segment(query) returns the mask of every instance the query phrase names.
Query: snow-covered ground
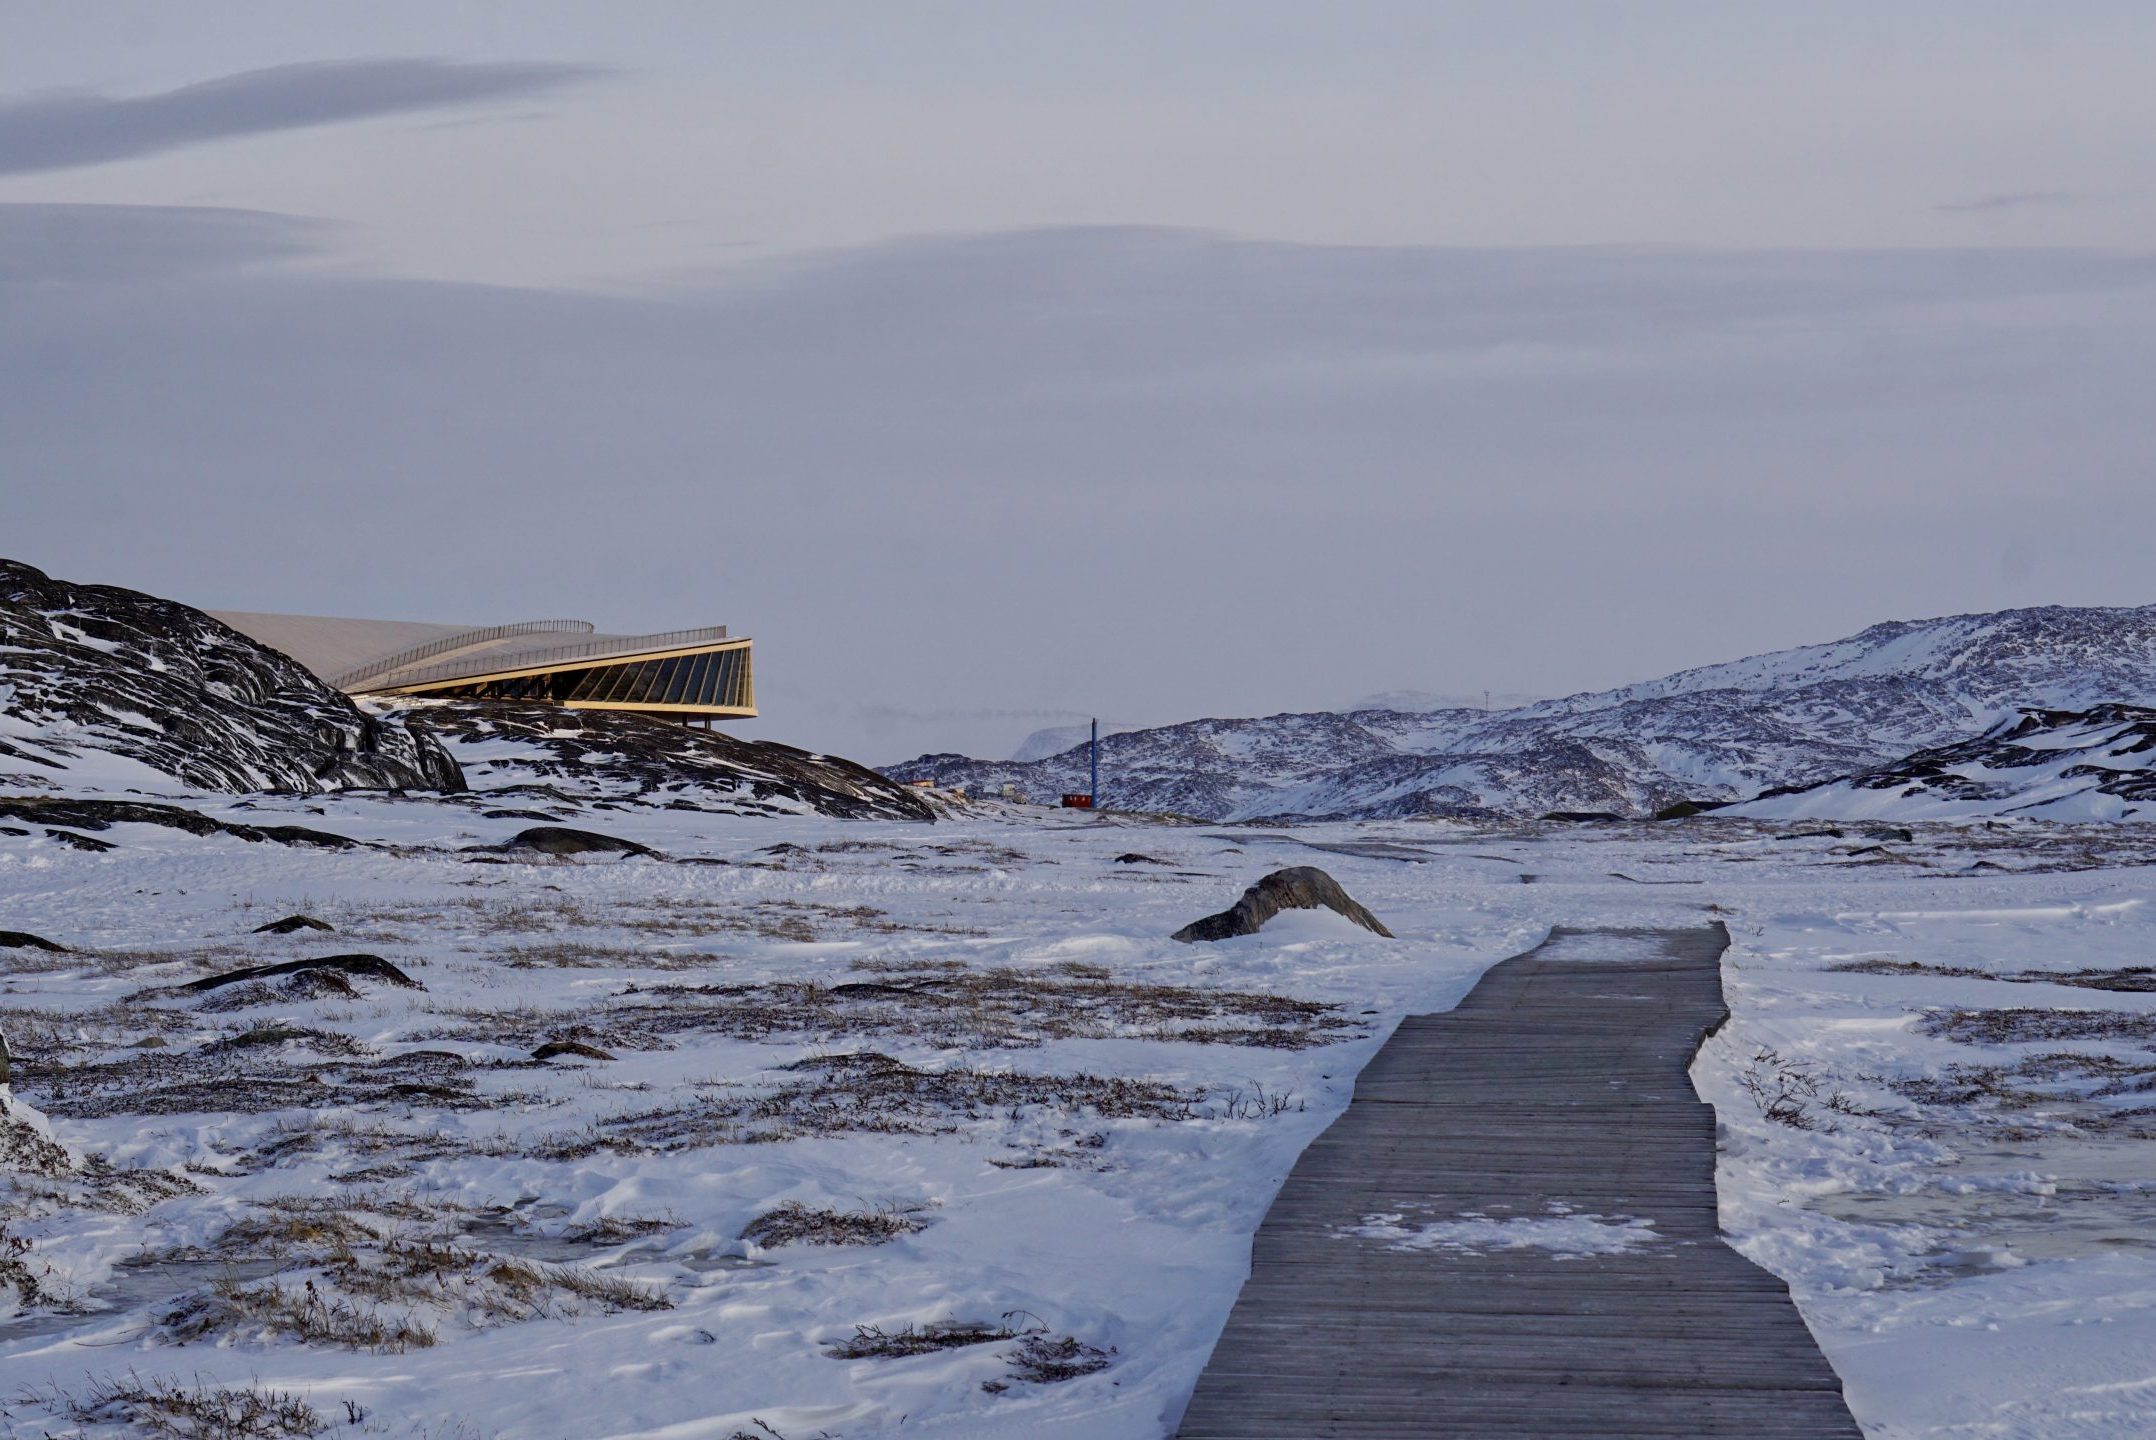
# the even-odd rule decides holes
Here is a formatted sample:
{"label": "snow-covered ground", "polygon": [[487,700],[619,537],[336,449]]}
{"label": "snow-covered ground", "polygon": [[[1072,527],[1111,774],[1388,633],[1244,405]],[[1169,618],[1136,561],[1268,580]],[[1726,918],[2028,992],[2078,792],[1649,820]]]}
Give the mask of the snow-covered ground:
{"label": "snow-covered ground", "polygon": [[[4,1228],[46,1300],[0,1322],[0,1435],[92,1434],[165,1382],[296,1395],[343,1434],[451,1437],[1159,1436],[1167,1433],[1244,1278],[1250,1235],[1299,1150],[1347,1103],[1355,1074],[1402,1015],[1452,1005],[1488,966],[1556,925],[1731,923],[1730,1022],[1694,1072],[1724,1118],[1723,1217],[1749,1254],[1787,1276],[1872,1436],[2138,1436],[2156,1403],[2156,1180],[2135,1099],[2156,1082],[2156,1000],[2029,977],[2151,965],[2150,875],[2112,830],[2022,826],[1786,837],[1760,824],[1481,827],[1407,822],[1270,831],[1130,824],[1041,809],[989,808],[932,826],[633,809],[512,813],[473,803],[324,796],[187,803],[250,825],[299,824],[379,844],[335,852],[122,823],[95,853],[31,832],[0,835],[0,923],[74,948],[0,950],[0,1026],[19,1055],[16,1096],[44,1110],[72,1159],[13,1179]],[[1272,868],[1320,864],[1398,933],[1392,940],[1306,916],[1215,947],[1165,939]],[[1518,1234],[1410,1214],[1370,1218],[1398,1243],[1588,1249],[1640,1240],[1632,1217],[1549,1215]],[[666,857],[546,862],[484,849],[545,818],[641,842]],[[424,989],[368,973],[177,989],[245,966],[357,952],[382,957]],[[278,937],[254,927],[295,912],[335,926]],[[2079,1013],[2062,1019],[1925,1016],[2013,1008]],[[530,1058],[550,1039],[611,1055]]]}

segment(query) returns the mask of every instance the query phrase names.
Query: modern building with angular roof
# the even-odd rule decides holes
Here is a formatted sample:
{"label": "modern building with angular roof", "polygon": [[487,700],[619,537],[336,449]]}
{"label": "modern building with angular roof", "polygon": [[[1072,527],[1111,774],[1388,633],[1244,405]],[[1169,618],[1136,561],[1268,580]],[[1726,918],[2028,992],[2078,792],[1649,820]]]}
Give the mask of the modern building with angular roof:
{"label": "modern building with angular roof", "polygon": [[346,694],[508,699],[557,703],[571,708],[625,711],[689,721],[756,716],[750,639],[730,637],[725,626],[637,635],[601,634],[582,620],[535,620],[480,627],[248,612],[212,612],[219,621],[297,661]]}

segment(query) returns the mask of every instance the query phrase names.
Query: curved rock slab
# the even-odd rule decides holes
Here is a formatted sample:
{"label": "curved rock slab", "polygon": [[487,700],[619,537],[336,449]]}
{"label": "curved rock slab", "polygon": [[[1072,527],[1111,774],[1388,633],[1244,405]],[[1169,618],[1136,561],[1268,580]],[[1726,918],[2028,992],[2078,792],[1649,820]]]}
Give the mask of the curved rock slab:
{"label": "curved rock slab", "polygon": [[1172,939],[1186,943],[1218,941],[1258,933],[1265,923],[1286,909],[1330,909],[1377,935],[1393,939],[1391,932],[1323,870],[1304,865],[1273,872],[1248,889],[1230,909],[1194,922],[1173,934]]}

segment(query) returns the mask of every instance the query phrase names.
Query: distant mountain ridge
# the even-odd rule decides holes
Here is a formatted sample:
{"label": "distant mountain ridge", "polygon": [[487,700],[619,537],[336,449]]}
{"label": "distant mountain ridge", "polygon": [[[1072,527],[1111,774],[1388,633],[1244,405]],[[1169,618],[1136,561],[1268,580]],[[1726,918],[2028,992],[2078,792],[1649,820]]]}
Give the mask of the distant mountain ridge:
{"label": "distant mountain ridge", "polygon": [[[1415,815],[1518,816],[1563,811],[1648,815],[1680,800],[1726,802],[1785,787],[1818,785],[1983,732],[2002,716],[2027,708],[2072,712],[2109,704],[2156,705],[2156,608],[2051,607],[1878,624],[1850,638],[1698,668],[1615,690],[1563,697],[1501,711],[1386,709],[1198,720],[1103,739],[1103,788],[1112,807],[1183,813],[1214,820],[1383,818]],[[933,780],[991,794],[1008,785],[1035,801],[1085,786],[1081,747],[1025,764],[934,754],[885,769],[893,778]]]}

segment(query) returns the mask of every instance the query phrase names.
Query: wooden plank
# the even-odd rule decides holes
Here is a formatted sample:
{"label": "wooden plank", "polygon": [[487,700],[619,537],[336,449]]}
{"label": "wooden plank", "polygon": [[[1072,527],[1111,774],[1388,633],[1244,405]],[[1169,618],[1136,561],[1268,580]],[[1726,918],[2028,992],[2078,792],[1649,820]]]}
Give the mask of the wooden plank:
{"label": "wooden plank", "polygon": [[[1728,937],[1719,925],[1694,931],[1557,931],[1541,948],[1495,966],[1453,1012],[1408,1018],[1358,1078],[1353,1104],[1299,1159],[1254,1239],[1252,1271],[1176,1432],[1187,1440],[1376,1440],[1380,1437],[1545,1437],[1861,1440],[1834,1376],[1780,1281],[1729,1248],[1716,1223],[1714,1113],[1694,1095],[1685,1071],[1702,1038],[1725,1018],[1718,965]],[[1547,1249],[1414,1242],[1366,1233],[1373,1215],[1410,1232],[1467,1218],[1542,1221],[1567,1215],[1647,1222],[1653,1238],[1633,1249],[1564,1258]]]}

